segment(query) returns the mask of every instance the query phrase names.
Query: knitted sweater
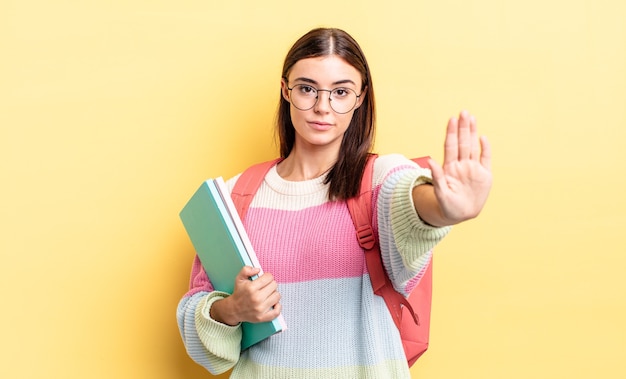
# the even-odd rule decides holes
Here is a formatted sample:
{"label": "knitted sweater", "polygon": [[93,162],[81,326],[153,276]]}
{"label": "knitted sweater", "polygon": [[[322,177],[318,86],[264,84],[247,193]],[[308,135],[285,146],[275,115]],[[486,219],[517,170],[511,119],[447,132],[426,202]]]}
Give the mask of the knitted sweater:
{"label": "knitted sweater", "polygon": [[[411,378],[399,334],[382,298],[373,294],[363,251],[356,240],[354,226],[345,201],[328,201],[328,189],[323,177],[292,183],[281,178],[274,167],[268,174],[255,196],[246,216],[245,225],[264,271],[272,273],[279,286],[284,316],[288,329],[240,352],[241,327],[222,324],[209,318],[212,302],[229,295],[213,289],[197,258],[194,262],[189,292],[181,299],[177,311],[178,324],[187,351],[191,358],[215,375],[233,368],[231,378],[316,378]],[[373,225],[378,234],[385,268],[398,291],[407,294],[416,286],[431,256],[431,250],[448,232],[449,228],[435,228],[424,223],[415,212],[411,195],[413,186],[430,181],[430,172],[399,155],[382,155],[375,162],[373,177]],[[231,190],[238,176],[226,182]]]}

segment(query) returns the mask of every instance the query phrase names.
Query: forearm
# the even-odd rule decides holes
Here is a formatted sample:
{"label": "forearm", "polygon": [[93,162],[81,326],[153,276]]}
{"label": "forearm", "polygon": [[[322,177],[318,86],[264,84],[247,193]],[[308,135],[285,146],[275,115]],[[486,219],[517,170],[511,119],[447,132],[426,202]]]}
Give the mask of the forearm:
{"label": "forearm", "polygon": [[414,187],[429,187],[430,176],[423,170],[415,170],[409,169],[396,172],[386,176],[384,181],[381,185],[377,200],[379,242],[385,267],[397,290],[408,294],[418,277],[430,260],[430,250],[450,231],[449,227],[435,227],[428,224],[418,216],[414,206],[413,193]]}

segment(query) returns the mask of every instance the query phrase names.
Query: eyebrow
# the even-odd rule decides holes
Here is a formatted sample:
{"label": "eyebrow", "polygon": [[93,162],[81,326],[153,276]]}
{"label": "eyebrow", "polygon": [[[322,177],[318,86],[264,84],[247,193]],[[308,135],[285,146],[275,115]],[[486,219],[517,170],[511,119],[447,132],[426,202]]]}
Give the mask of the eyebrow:
{"label": "eyebrow", "polygon": [[[300,77],[295,79],[294,78],[294,82],[301,81],[307,83],[314,84],[318,85],[319,83],[316,81],[312,79],[304,77]],[[349,79],[343,79],[332,83],[333,86],[337,85],[346,84],[353,84],[356,88],[356,83]]]}

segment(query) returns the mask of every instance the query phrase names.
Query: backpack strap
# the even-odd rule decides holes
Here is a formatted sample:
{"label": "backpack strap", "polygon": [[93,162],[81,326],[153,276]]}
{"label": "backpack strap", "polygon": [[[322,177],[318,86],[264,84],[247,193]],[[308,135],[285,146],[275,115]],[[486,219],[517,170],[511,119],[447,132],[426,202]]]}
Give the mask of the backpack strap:
{"label": "backpack strap", "polygon": [[[409,302],[403,295],[396,291],[383,266],[378,239],[375,235],[371,224],[372,216],[372,190],[373,168],[377,155],[371,154],[366,164],[361,182],[361,187],[359,195],[347,200],[347,204],[357,232],[357,238],[361,246],[365,251],[366,262],[368,269],[374,293],[384,298],[384,300],[398,329],[401,327],[402,315],[402,307],[404,306],[408,310],[416,324],[419,325],[419,319]],[[421,165],[428,161],[428,156],[415,161]]]}
{"label": "backpack strap", "polygon": [[237,180],[231,193],[232,198],[238,213],[242,221],[244,220],[248,209],[258,189],[263,182],[266,175],[272,167],[282,160],[282,158],[276,159],[256,164],[246,169]]}

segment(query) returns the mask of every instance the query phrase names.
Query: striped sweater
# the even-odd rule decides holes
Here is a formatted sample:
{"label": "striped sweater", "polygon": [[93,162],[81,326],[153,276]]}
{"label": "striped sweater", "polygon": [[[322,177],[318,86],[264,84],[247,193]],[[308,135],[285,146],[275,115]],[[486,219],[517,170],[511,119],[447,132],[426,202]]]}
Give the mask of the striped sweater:
{"label": "striped sweater", "polygon": [[[264,271],[272,273],[278,283],[283,313],[288,329],[265,340],[244,351],[240,351],[241,327],[222,324],[209,318],[211,303],[228,295],[214,290],[196,258],[193,267],[189,292],[181,299],[177,311],[177,320],[186,349],[191,358],[215,375],[233,369],[231,378],[342,378],[411,378],[399,334],[382,298],[374,295],[369,278],[363,251],[357,242],[351,217],[344,201],[328,201],[328,186],[323,183],[324,177],[298,182],[290,182],[281,178],[274,167],[267,175],[248,210],[245,225]],[[375,161],[373,177],[373,225],[379,236],[384,265],[397,290],[406,294],[417,284],[430,258],[431,250],[448,232],[449,228],[434,228],[421,221],[414,209],[411,193],[414,186],[428,182],[431,174],[400,155],[382,155]],[[234,177],[227,183],[231,190],[238,177]]]}

